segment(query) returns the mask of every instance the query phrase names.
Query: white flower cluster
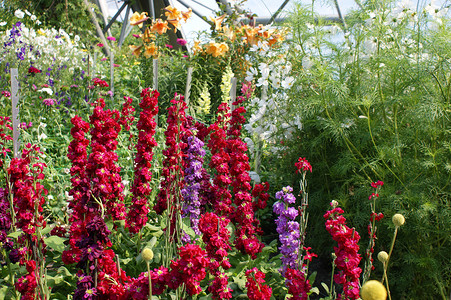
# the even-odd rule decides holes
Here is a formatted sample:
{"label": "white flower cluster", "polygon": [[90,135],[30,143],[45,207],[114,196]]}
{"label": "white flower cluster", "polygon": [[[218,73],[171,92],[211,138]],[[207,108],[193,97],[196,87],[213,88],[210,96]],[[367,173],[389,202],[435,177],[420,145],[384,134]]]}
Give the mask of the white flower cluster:
{"label": "white flower cluster", "polygon": [[[69,70],[84,66],[82,60],[86,55],[81,48],[79,35],[69,34],[62,29],[57,30],[53,28],[49,29],[41,29],[37,30],[26,27],[23,23],[18,27],[20,31],[20,36],[14,36],[15,42],[11,44],[7,49],[2,50],[11,55],[20,51],[25,51],[25,59],[30,62],[38,69],[44,70],[51,66],[61,66],[66,65]],[[1,32],[0,30],[0,42],[4,43],[10,41],[11,29]],[[33,20],[38,21],[35,16],[26,11],[24,12],[17,10],[15,14],[17,18],[24,18],[26,14]],[[7,61],[15,58],[2,57]],[[0,22],[1,25],[5,22]]]}

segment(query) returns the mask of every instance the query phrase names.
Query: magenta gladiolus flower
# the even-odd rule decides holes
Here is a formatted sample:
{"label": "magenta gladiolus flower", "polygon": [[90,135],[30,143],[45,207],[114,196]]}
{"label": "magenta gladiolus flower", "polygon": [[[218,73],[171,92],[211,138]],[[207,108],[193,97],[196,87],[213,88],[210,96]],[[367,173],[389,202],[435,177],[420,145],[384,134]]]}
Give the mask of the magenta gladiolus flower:
{"label": "magenta gladiolus flower", "polygon": [[170,49],[173,49],[173,46],[169,44],[166,44],[165,46]]}
{"label": "magenta gladiolus flower", "polygon": [[116,41],[116,38],[112,36],[108,36],[107,39],[108,40],[112,41]]}
{"label": "magenta gladiolus flower", "polygon": [[98,47],[102,47],[105,46],[101,43],[98,43],[97,45]]}
{"label": "magenta gladiolus flower", "polygon": [[105,58],[101,58],[101,61],[105,61],[109,58],[103,57]]}

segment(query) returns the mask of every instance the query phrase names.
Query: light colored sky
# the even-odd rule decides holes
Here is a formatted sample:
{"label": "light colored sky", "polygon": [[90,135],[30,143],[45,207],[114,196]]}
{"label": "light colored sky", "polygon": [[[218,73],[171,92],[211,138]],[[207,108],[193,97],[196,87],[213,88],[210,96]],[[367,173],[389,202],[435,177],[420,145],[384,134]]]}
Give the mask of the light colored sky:
{"label": "light colored sky", "polygon": [[[183,3],[189,6],[196,12],[204,16],[214,16],[214,11],[219,11],[219,8],[215,0],[172,0],[173,5],[178,9],[184,11],[188,9]],[[259,17],[269,17],[276,12],[283,2],[283,0],[247,0],[244,4],[244,8],[254,13]],[[183,28],[186,38],[190,41],[196,38],[198,34],[201,31],[209,30],[210,26],[199,17],[194,12],[192,17]],[[315,9],[320,15],[331,16],[338,16],[335,7],[321,5],[326,1],[315,1]],[[344,15],[351,9],[356,7],[354,0],[338,0],[341,10]],[[120,0],[106,0],[109,10],[110,16],[114,15],[119,7],[124,3]],[[284,10],[288,11],[297,0],[293,0],[288,2],[288,3]],[[301,2],[305,4],[311,4],[311,0],[302,0]],[[122,16],[125,17],[125,11],[124,9]],[[283,17],[283,13],[279,16]],[[206,8],[205,7],[211,8],[211,10]]]}

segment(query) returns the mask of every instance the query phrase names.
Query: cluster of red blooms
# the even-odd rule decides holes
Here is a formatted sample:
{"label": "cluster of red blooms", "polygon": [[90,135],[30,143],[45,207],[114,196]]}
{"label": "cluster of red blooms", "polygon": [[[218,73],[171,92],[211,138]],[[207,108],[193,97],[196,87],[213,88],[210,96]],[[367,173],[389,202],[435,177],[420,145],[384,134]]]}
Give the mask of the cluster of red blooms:
{"label": "cluster of red blooms", "polygon": [[91,144],[92,152],[88,159],[86,167],[86,172],[91,181],[91,193],[93,197],[107,205],[106,206],[108,214],[111,214],[114,220],[125,220],[125,211],[122,179],[120,175],[120,167],[116,164],[118,157],[115,151],[118,143],[117,138],[121,128],[118,122],[119,118],[119,112],[115,110],[104,110],[105,104],[104,99],[98,99],[98,104],[94,109],[93,113],[90,117],[91,131]]}
{"label": "cluster of red blooms", "polygon": [[221,266],[224,270],[230,269],[231,265],[227,257],[228,251],[232,249],[229,244],[230,233],[227,227],[230,221],[230,220],[223,216],[219,217],[214,213],[207,212],[200,217],[199,224],[199,230],[203,233],[202,238],[206,246],[207,255],[210,263],[208,265],[210,274],[214,275],[215,279],[209,288],[214,299],[230,299],[232,290],[227,286],[228,282],[228,277],[220,269]]}
{"label": "cluster of red blooms", "polygon": [[[206,269],[208,262],[207,253],[197,245],[191,244],[186,244],[185,246],[181,246],[178,250],[180,258],[171,262],[170,270],[161,265],[158,269],[151,270],[152,292],[153,295],[161,295],[167,288],[176,290],[175,289],[184,284],[187,292],[190,296],[198,294],[202,291],[200,285],[200,281],[204,279],[206,275]],[[138,278],[127,278],[128,282],[125,293],[122,299],[127,299],[144,300],[148,299],[149,289],[148,273],[143,271]]]}
{"label": "cluster of red blooms", "polygon": [[94,86],[105,87],[109,87],[109,84],[105,81],[98,78],[93,78],[92,81]]}
{"label": "cluster of red blooms", "polygon": [[218,108],[217,119],[215,123],[211,124],[209,128],[210,134],[208,145],[212,155],[209,165],[210,168],[217,171],[213,180],[213,188],[215,192],[215,196],[214,203],[212,203],[214,211],[218,215],[228,216],[233,212],[232,201],[232,196],[229,190],[229,187],[232,182],[230,174],[229,163],[230,157],[226,150],[227,148],[226,132],[227,126],[227,121],[230,117],[230,107],[225,103],[221,103]]}
{"label": "cluster of red blooms", "polygon": [[296,172],[300,173],[308,171],[312,172],[312,167],[310,163],[304,158],[301,157],[297,160],[299,161],[295,163],[297,170]]}
{"label": "cluster of red blooms", "polygon": [[[6,153],[11,151],[9,148],[5,147],[5,143],[7,143],[7,141],[11,141],[13,140],[10,134],[5,133],[5,129],[13,130],[11,125],[11,121],[9,117],[0,116],[0,152],[4,158],[8,154]],[[4,166],[3,165],[3,161],[1,156],[0,158],[0,167]]]}
{"label": "cluster of red blooms", "polygon": [[28,73],[33,75],[38,73],[42,73],[40,72],[42,71],[33,66],[30,66],[28,70]]}
{"label": "cluster of red blooms", "polygon": [[12,190],[8,192],[13,194],[13,201],[15,216],[15,225],[17,229],[21,229],[23,233],[18,239],[17,246],[22,246],[18,252],[20,265],[26,265],[27,274],[17,280],[15,288],[22,294],[22,299],[35,299],[37,288],[37,283],[41,280],[38,268],[42,267],[43,261],[42,255],[45,251],[45,244],[42,238],[38,239],[36,232],[36,228],[46,228],[46,222],[41,214],[43,210],[42,206],[45,202],[44,196],[48,192],[39,181],[44,179],[43,169],[47,166],[43,163],[36,162],[39,158],[34,153],[41,153],[39,147],[35,145],[27,144],[23,150],[21,158],[13,158],[8,169]]}
{"label": "cluster of red blooms", "polygon": [[158,196],[157,203],[153,208],[158,214],[162,214],[168,208],[168,204],[170,205],[171,219],[175,216],[175,213],[180,211],[180,203],[177,203],[181,197],[181,189],[183,188],[184,168],[184,151],[187,146],[183,141],[186,135],[190,135],[189,127],[186,121],[186,111],[187,107],[183,96],[176,94],[173,100],[171,100],[172,105],[168,109],[167,129],[165,132],[167,149],[163,150],[164,159],[163,164],[162,175],[164,179],[161,183],[161,188]]}
{"label": "cluster of red blooms", "polygon": [[269,300],[272,294],[272,290],[269,286],[265,285],[265,274],[256,268],[252,268],[254,269],[247,270],[245,274],[247,279],[246,286],[248,299],[253,300]]}
{"label": "cluster of red blooms", "polygon": [[287,299],[300,300],[307,300],[309,291],[311,290],[311,286],[306,274],[302,271],[295,269],[287,268],[285,274],[286,282],[288,289],[288,293],[292,295]]}
{"label": "cluster of red blooms", "polygon": [[268,192],[269,190],[269,184],[268,182],[264,182],[255,185],[252,191],[252,196],[254,197],[253,208],[255,212],[258,209],[263,209],[266,207],[269,196]]}
{"label": "cluster of red blooms", "polygon": [[[230,215],[236,226],[236,236],[235,244],[236,248],[244,253],[251,255],[252,259],[255,259],[257,253],[261,252],[264,246],[258,239],[256,235],[261,235],[262,232],[259,226],[259,221],[255,218],[254,213],[253,199],[250,192],[251,188],[251,179],[248,172],[250,170],[249,159],[246,153],[247,147],[241,138],[241,129],[246,120],[243,114],[247,111],[241,104],[248,99],[246,96],[238,96],[236,100],[232,105],[237,107],[233,110],[228,130],[227,149],[229,156],[229,163],[231,181],[234,197],[235,211]],[[241,92],[250,97],[252,91],[251,82],[244,83]]]}
{"label": "cluster of red blooms", "polygon": [[[123,298],[124,300],[128,299],[141,300],[147,300],[149,293],[149,286],[148,273],[143,271],[137,278],[128,278],[129,282],[127,286],[127,290]],[[167,288],[167,284],[169,276],[169,271],[165,266],[160,266],[159,268],[150,271],[151,275],[152,287],[152,295],[159,295],[163,293]]]}
{"label": "cluster of red blooms", "polygon": [[[130,127],[133,123],[134,119],[134,115],[135,110],[132,105],[131,105],[133,101],[131,97],[123,96],[125,97],[123,97],[125,101],[123,104],[120,118],[118,122],[123,128],[125,130],[129,131]],[[131,141],[131,137],[130,135],[130,139]]]}
{"label": "cluster of red blooms", "polygon": [[191,296],[202,292],[202,288],[200,286],[200,281],[204,279],[206,275],[206,268],[208,264],[207,253],[197,245],[192,244],[188,244],[179,248],[179,254],[180,258],[175,261],[171,261],[171,270],[169,274],[168,287],[171,289],[177,289],[180,285],[184,284],[189,295]]}
{"label": "cluster of red blooms", "polygon": [[324,216],[326,223],[326,230],[331,234],[333,239],[338,243],[338,247],[334,247],[335,255],[336,255],[335,264],[338,270],[338,273],[334,275],[334,281],[339,284],[343,284],[343,293],[339,295],[338,299],[359,299],[359,278],[362,271],[359,265],[361,258],[360,254],[358,253],[359,249],[358,243],[360,239],[358,232],[352,229],[347,226],[345,217],[341,214],[345,213],[341,208],[337,207],[335,203],[331,203],[333,209],[329,210]]}
{"label": "cluster of red blooms", "polygon": [[[126,275],[123,271],[118,270],[114,261],[114,251],[106,249],[112,245],[108,237],[110,233],[104,219],[108,213],[115,220],[125,219],[125,209],[123,201],[123,187],[119,173],[120,169],[116,164],[118,158],[115,152],[117,145],[116,139],[121,128],[118,122],[119,118],[119,111],[104,110],[105,104],[103,99],[99,99],[91,117],[89,124],[77,116],[72,119],[74,126],[71,130],[73,140],[69,146],[68,158],[72,161],[71,173],[72,177],[72,188],[69,195],[74,196],[70,206],[73,210],[70,220],[71,224],[70,233],[70,249],[63,252],[63,261],[67,264],[78,263],[79,270],[79,278],[73,299],[93,299],[98,296],[107,299],[116,299],[125,293],[125,288],[122,283]],[[91,137],[91,154],[87,157],[87,147],[90,141],[84,136],[90,131]],[[97,287],[94,287],[96,277]],[[80,270],[87,270],[87,274]]]}
{"label": "cluster of red blooms", "polygon": [[159,93],[146,88],[141,93],[142,100],[140,104],[142,110],[137,126],[138,132],[138,139],[136,147],[137,151],[134,164],[134,181],[131,191],[133,195],[132,202],[127,215],[126,225],[131,233],[137,233],[144,225],[147,222],[149,209],[147,205],[147,198],[151,193],[150,183],[152,178],[151,163],[153,156],[153,148],[158,145],[154,137],[155,133],[156,123],[154,119],[158,112],[158,99]]}

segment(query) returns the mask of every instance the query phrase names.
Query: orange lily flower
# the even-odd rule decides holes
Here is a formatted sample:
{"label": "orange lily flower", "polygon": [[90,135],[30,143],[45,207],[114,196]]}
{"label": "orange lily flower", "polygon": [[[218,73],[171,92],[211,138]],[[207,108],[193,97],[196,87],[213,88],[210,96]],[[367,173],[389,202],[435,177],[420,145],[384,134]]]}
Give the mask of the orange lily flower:
{"label": "orange lily flower", "polygon": [[168,21],[171,20],[176,20],[178,21],[182,19],[182,14],[179,10],[174,7],[170,6],[167,6],[165,9],[165,14],[168,19]]}
{"label": "orange lily flower", "polygon": [[216,18],[214,18],[210,16],[211,21],[213,22],[215,26],[215,30],[218,31],[221,29],[221,24],[222,22],[225,18],[226,14],[223,15]]}
{"label": "orange lily flower", "polygon": [[150,58],[151,56],[155,57],[158,56],[158,47],[153,43],[152,42],[149,46],[145,46],[145,50],[144,55],[146,58]]}
{"label": "orange lily flower", "polygon": [[189,7],[188,11],[184,12],[182,12],[182,16],[184,21],[186,22],[192,15],[192,9],[190,8]]}
{"label": "orange lily flower", "polygon": [[138,58],[141,53],[142,47],[142,45],[138,46],[133,45],[129,45],[129,47],[133,54],[134,55]]}
{"label": "orange lily flower", "polygon": [[259,29],[257,28],[248,26],[248,27],[244,29],[244,31],[248,45],[256,45],[258,42],[258,36],[257,36]]}
{"label": "orange lily flower", "polygon": [[138,28],[142,28],[143,24],[149,17],[147,17],[147,12],[142,12],[141,14],[137,12],[136,12],[131,16],[130,21],[130,25],[134,26],[137,25],[140,27]]}
{"label": "orange lily flower", "polygon": [[166,33],[166,32],[168,28],[168,22],[161,19],[156,19],[152,26],[151,27],[151,31],[160,34],[160,35]]}

